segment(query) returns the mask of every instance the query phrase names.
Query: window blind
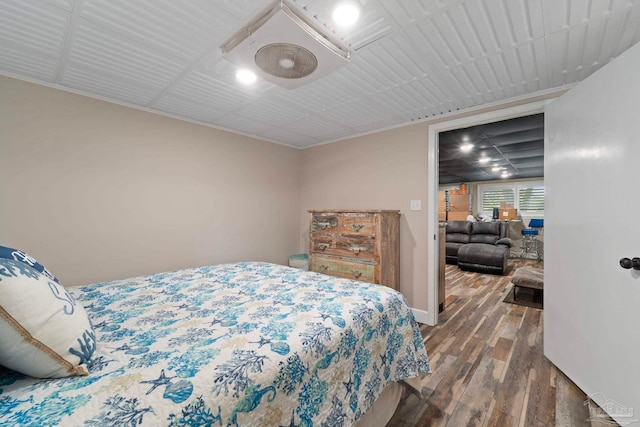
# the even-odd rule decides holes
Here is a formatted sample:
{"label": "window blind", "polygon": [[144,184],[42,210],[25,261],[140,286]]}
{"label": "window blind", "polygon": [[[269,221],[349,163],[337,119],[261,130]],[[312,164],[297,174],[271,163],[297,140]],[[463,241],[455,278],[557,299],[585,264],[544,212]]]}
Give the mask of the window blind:
{"label": "window blind", "polygon": [[539,187],[520,188],[519,193],[519,209],[525,211],[544,211],[544,187],[538,186]]}
{"label": "window blind", "polygon": [[490,211],[494,208],[499,208],[502,202],[508,204],[513,205],[515,200],[515,193],[514,189],[486,189],[482,191],[482,211]]}

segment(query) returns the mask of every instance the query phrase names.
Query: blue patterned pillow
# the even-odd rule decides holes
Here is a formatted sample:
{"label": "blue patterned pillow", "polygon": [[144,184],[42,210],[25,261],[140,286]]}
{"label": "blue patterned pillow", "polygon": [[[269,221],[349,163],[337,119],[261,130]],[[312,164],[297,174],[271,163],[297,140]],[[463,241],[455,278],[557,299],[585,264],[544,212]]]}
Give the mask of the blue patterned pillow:
{"label": "blue patterned pillow", "polygon": [[0,259],[11,259],[22,262],[28,265],[32,268],[42,273],[47,277],[57,283],[61,282],[52,274],[41,264],[33,258],[24,252],[19,250],[7,247],[0,246]]}
{"label": "blue patterned pillow", "polygon": [[69,294],[65,288],[23,262],[10,259],[0,258],[0,364],[23,374],[39,378],[53,378],[80,375],[88,375],[86,364],[94,352],[96,345],[95,335],[89,319],[83,307]]}

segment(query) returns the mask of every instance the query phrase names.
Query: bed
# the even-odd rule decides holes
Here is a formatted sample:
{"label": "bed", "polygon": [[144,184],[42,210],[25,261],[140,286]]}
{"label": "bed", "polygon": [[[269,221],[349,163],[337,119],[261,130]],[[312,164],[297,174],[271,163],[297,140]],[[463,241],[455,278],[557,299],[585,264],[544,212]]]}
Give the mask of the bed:
{"label": "bed", "polygon": [[147,426],[187,426],[206,425],[241,426],[349,426],[362,419],[382,394],[400,381],[418,378],[430,371],[428,358],[419,329],[403,295],[387,287],[338,278],[267,263],[247,262],[194,268],[66,289],[84,308],[92,324],[95,335],[95,349],[87,363],[88,375],[51,379],[35,379],[0,366],[0,425]]}

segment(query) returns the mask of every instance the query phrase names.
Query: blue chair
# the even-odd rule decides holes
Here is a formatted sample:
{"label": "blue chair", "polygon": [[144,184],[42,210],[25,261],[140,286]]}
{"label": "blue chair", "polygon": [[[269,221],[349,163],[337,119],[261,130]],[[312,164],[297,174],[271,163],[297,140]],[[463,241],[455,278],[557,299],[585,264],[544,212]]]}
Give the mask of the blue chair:
{"label": "blue chair", "polygon": [[522,258],[529,253],[535,253],[537,261],[542,261],[542,252],[539,239],[538,241],[539,230],[544,227],[544,220],[532,218],[529,223],[528,228],[526,228],[521,231],[522,239],[521,251],[520,257]]}

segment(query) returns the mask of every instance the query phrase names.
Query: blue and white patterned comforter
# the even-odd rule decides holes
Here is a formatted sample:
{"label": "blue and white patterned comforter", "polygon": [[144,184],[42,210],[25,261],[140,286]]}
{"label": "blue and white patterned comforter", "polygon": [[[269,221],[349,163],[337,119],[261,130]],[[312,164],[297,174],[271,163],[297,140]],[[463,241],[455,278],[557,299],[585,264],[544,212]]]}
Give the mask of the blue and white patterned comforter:
{"label": "blue and white patterned comforter", "polygon": [[391,289],[265,263],[239,263],[189,269],[68,289],[85,307],[94,325],[98,346],[89,366],[90,376],[45,380],[29,378],[0,367],[0,425],[40,426],[59,425],[88,426],[197,426],[206,425],[241,426],[349,426],[371,406],[387,384],[429,372],[429,363],[421,335],[404,297]]}

